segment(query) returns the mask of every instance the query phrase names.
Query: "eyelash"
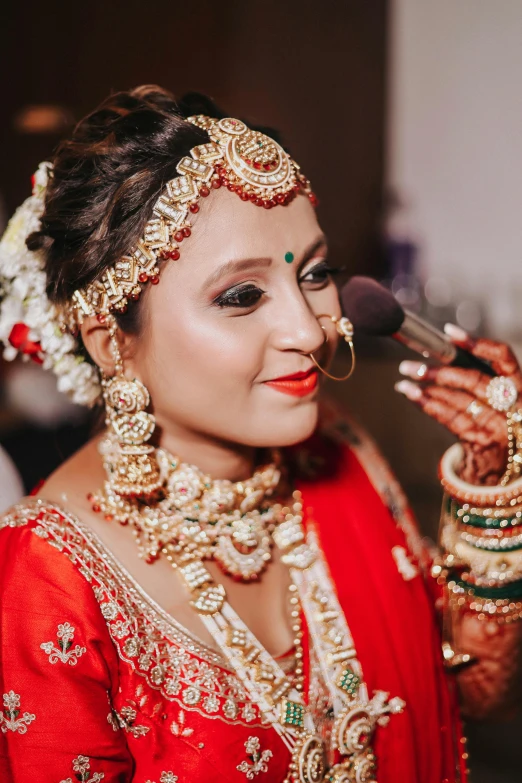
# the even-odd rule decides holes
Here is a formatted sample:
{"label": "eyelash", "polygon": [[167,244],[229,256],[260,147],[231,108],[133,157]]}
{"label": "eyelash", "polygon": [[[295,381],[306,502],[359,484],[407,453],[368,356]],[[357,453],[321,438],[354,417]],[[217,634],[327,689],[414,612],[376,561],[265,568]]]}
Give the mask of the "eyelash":
{"label": "eyelash", "polygon": [[[257,286],[252,284],[245,284],[230,289],[219,295],[213,302],[221,308],[230,307],[246,309],[254,307],[261,298],[267,292]],[[318,289],[328,281],[329,277],[340,270],[330,268],[325,261],[321,261],[299,279],[299,283],[310,283]],[[319,275],[319,279],[311,280],[306,280],[311,275]]]}

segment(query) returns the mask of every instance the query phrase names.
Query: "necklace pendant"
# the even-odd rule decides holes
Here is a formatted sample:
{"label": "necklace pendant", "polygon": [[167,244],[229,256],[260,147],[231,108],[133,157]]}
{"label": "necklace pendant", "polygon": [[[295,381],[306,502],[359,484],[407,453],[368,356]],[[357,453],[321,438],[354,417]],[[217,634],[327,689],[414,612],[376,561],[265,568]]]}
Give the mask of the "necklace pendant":
{"label": "necklace pendant", "polygon": [[354,783],[375,783],[376,761],[371,745],[372,739],[377,725],[385,725],[389,720],[389,715],[401,712],[406,704],[398,697],[388,700],[388,694],[378,690],[370,701],[353,701],[337,716],[332,729],[332,743],[346,759],[338,766],[336,773],[337,777],[327,778],[328,783],[340,783],[346,781],[354,781]]}
{"label": "necklace pendant", "polygon": [[214,558],[225,573],[236,579],[244,581],[256,580],[271,560],[271,541],[265,525],[260,516],[244,517],[232,521],[230,534],[219,535],[214,551]]}
{"label": "necklace pendant", "polygon": [[333,740],[340,753],[346,756],[351,756],[363,752],[369,746],[375,727],[375,723],[365,705],[356,702],[341,712],[335,721],[332,733]]}
{"label": "necklace pendant", "polygon": [[353,758],[349,761],[345,761],[335,765],[328,771],[324,778],[324,783],[376,783],[375,775],[376,773],[376,760],[374,755],[371,751],[367,751],[362,754]]}
{"label": "necklace pendant", "polygon": [[292,753],[291,770],[291,779],[296,783],[323,783],[327,769],[325,746],[323,740],[319,736],[309,733],[304,733],[300,738]]}

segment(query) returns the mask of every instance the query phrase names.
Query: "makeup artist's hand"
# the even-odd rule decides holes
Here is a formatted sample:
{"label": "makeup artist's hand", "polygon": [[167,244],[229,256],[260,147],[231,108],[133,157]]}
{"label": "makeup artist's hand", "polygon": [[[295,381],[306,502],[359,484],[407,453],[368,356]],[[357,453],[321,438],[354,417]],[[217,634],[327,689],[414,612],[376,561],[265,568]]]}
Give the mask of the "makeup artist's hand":
{"label": "makeup artist's hand", "polygon": [[[507,461],[507,430],[505,413],[494,410],[488,403],[486,391],[491,378],[475,370],[452,367],[430,367],[419,362],[405,361],[400,364],[400,373],[417,382],[401,380],[395,388],[416,404],[431,417],[442,424],[459,438],[464,450],[464,462],[460,476],[463,480],[476,485],[496,485],[504,472]],[[480,358],[488,361],[497,375],[511,377],[520,395],[522,391],[522,375],[518,362],[508,345],[485,339],[472,340],[462,329],[450,324],[444,330],[454,343]]]}

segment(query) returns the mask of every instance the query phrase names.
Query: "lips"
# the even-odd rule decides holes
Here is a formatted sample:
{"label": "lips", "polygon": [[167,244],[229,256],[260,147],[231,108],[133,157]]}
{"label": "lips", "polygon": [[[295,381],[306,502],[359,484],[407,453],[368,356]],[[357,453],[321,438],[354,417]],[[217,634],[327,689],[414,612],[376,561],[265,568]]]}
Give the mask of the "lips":
{"label": "lips", "polygon": [[315,367],[311,367],[309,370],[282,377],[265,382],[266,385],[271,387],[278,391],[292,396],[301,397],[309,395],[317,388],[318,382],[318,373]]}

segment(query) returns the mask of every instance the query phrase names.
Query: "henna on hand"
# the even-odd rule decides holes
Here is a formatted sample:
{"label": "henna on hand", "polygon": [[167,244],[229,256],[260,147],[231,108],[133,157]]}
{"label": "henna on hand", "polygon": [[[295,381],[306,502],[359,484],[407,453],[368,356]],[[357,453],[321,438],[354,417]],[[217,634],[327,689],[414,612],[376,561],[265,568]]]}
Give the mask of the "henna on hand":
{"label": "henna on hand", "polygon": [[[410,361],[401,363],[400,373],[421,382],[417,385],[406,380],[395,386],[430,416],[458,437],[463,447],[464,455],[460,478],[472,484],[488,486],[497,484],[504,473],[507,461],[508,438],[505,414],[492,409],[487,403],[487,388],[492,378],[475,370],[452,367],[425,367],[419,363]],[[522,389],[522,374],[516,358],[508,345],[485,339],[473,340],[468,338],[457,343],[478,357],[489,361],[494,371],[499,375],[510,377],[520,393]],[[474,401],[479,413],[471,413],[469,407]]]}

